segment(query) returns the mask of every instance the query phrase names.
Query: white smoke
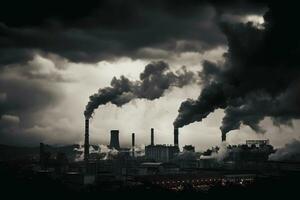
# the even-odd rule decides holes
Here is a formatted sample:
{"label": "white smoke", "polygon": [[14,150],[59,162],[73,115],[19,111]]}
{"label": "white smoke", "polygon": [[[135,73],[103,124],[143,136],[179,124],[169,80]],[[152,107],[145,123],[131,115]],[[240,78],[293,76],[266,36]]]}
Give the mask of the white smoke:
{"label": "white smoke", "polygon": [[84,146],[80,144],[78,148],[74,148],[73,152],[74,150],[76,153],[75,160],[74,161],[76,162],[84,160]]}
{"label": "white smoke", "polygon": [[[145,146],[146,145],[142,144],[138,146],[135,146],[134,149],[135,157],[140,157],[145,155]],[[131,150],[132,151],[133,151],[132,147]]]}
{"label": "white smoke", "polygon": [[293,139],[292,141],[286,144],[285,145],[285,146],[276,150],[276,152],[270,155],[269,156],[269,160],[274,161],[289,161],[300,162],[300,141],[296,139]]}
{"label": "white smoke", "polygon": [[107,148],[109,147],[105,145],[100,145],[100,153],[105,155],[102,160],[109,160],[113,158],[114,156],[118,155],[119,151],[114,148],[110,149],[111,148]]}
{"label": "white smoke", "polygon": [[[106,145],[101,144],[97,145],[90,145],[89,149],[89,153],[92,154],[98,154],[101,158],[103,160],[111,159],[111,158],[119,154],[118,150],[114,149],[115,148],[111,149]],[[76,156],[75,160],[76,162],[85,160],[84,159],[84,145],[79,145],[79,148],[74,148],[75,153],[76,151]]]}
{"label": "white smoke", "polygon": [[218,146],[219,148],[217,151],[214,147],[212,150],[212,151],[211,155],[202,155],[201,154],[200,159],[214,159],[218,161],[223,161],[223,160],[226,156],[228,152],[227,148],[228,144],[226,141],[224,141]]}

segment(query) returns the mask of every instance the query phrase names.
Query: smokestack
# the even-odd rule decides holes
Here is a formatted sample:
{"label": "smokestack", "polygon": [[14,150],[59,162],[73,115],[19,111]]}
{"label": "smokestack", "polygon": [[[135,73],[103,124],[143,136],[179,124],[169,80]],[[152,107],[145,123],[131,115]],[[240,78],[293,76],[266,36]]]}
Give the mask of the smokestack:
{"label": "smokestack", "polygon": [[179,132],[178,128],[175,128],[174,126],[174,146],[178,146],[178,140]]}
{"label": "smokestack", "polygon": [[89,119],[85,119],[85,134],[84,149],[84,160],[87,161],[88,161],[89,157]]}
{"label": "smokestack", "polygon": [[111,136],[110,143],[109,147],[112,148],[119,150],[120,149],[119,140],[119,130],[111,130]]}
{"label": "smokestack", "polygon": [[42,143],[40,143],[40,164],[43,170],[45,167],[45,161],[44,163],[45,159],[45,155],[44,157],[45,153],[44,144]]}
{"label": "smokestack", "polygon": [[153,147],[154,143],[154,128],[151,128],[151,144]]}
{"label": "smokestack", "polygon": [[222,133],[222,137],[221,135],[222,139],[222,142],[226,141],[226,133]]}
{"label": "smokestack", "polygon": [[135,154],[135,133],[132,133],[132,155],[134,158]]}
{"label": "smokestack", "polygon": [[135,133],[132,133],[132,147],[136,146],[135,145]]}

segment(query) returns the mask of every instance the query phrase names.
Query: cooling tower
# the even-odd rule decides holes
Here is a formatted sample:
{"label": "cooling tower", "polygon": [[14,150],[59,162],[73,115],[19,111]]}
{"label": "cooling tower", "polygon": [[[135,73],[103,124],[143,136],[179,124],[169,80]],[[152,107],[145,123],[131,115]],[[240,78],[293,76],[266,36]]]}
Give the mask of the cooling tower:
{"label": "cooling tower", "polygon": [[110,143],[109,147],[112,148],[119,150],[120,149],[119,140],[119,130],[111,130],[111,136]]}

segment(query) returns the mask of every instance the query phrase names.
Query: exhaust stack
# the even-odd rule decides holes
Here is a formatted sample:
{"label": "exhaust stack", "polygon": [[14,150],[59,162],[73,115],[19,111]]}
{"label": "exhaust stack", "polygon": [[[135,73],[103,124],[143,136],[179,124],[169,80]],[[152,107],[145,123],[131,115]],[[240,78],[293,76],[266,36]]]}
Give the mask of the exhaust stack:
{"label": "exhaust stack", "polygon": [[85,119],[85,134],[84,149],[84,161],[88,161],[89,157],[89,119]]}
{"label": "exhaust stack", "polygon": [[135,133],[132,133],[132,156],[135,157]]}
{"label": "exhaust stack", "polygon": [[226,134],[224,133],[222,133],[221,139],[222,137],[222,142],[226,141]]}
{"label": "exhaust stack", "polygon": [[174,127],[174,146],[178,146],[179,144],[178,138],[179,136],[179,129]]}
{"label": "exhaust stack", "polygon": [[154,143],[154,128],[151,128],[151,144],[153,147]]}

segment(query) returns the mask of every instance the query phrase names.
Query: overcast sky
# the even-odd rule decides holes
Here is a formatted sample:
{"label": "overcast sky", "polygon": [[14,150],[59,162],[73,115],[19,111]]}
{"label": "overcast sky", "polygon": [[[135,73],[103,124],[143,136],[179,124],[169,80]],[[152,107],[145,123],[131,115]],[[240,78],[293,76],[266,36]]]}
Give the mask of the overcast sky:
{"label": "overcast sky", "polygon": [[64,144],[83,143],[84,135],[84,113],[86,109],[93,113],[90,122],[90,144],[109,144],[109,133],[111,129],[119,129],[121,146],[129,146],[132,132],[136,133],[136,144],[148,144],[150,140],[150,128],[155,128],[155,143],[169,144],[173,143],[173,125],[180,127],[180,145],[190,144],[195,145],[198,151],[220,144],[222,133],[227,135],[227,142],[234,144],[243,142],[247,139],[269,139],[274,146],[282,146],[293,138],[299,139],[300,117],[300,98],[299,39],[299,30],[295,29],[297,17],[292,5],[279,5],[267,2],[233,1],[226,3],[215,1],[94,1],[84,4],[75,3],[69,4],[58,1],[39,2],[31,1],[19,2],[9,1],[0,8],[0,138],[1,144],[24,145],[36,145],[40,142],[52,144]]}

